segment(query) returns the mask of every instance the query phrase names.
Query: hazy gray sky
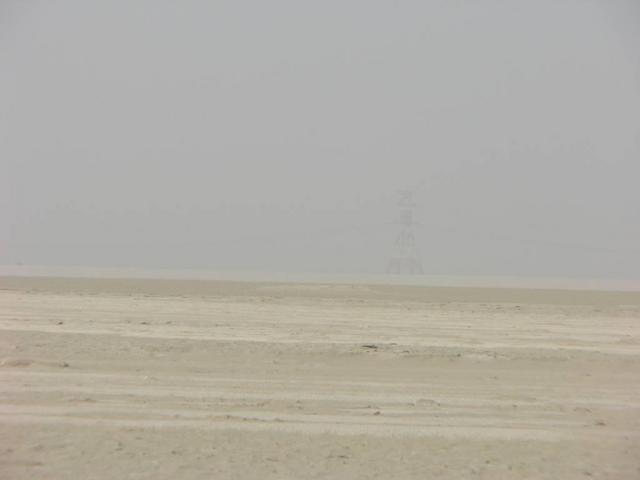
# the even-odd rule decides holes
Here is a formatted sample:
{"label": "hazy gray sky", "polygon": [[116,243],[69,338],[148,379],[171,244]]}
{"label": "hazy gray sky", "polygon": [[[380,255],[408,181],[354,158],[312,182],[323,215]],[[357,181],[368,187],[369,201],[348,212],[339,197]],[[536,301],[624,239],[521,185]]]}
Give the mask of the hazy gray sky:
{"label": "hazy gray sky", "polygon": [[396,233],[394,197],[396,189],[416,184],[419,245],[427,273],[640,277],[640,3],[636,0],[300,1],[0,0],[0,263],[181,267],[291,271],[372,272],[383,271]]}

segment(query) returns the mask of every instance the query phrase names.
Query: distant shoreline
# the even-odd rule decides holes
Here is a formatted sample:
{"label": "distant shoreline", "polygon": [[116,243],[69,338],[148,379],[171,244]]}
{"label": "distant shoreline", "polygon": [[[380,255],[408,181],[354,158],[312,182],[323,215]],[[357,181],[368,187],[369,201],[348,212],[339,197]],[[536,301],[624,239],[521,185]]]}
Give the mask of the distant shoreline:
{"label": "distant shoreline", "polygon": [[228,297],[251,299],[257,302],[296,298],[312,301],[330,301],[353,302],[370,305],[388,301],[404,305],[409,309],[426,304],[453,304],[472,303],[480,305],[490,304],[533,305],[568,306],[619,307],[640,308],[640,291],[620,291],[477,287],[338,283],[262,282],[258,281],[191,279],[54,277],[50,276],[0,276],[0,293],[20,292],[30,294],[46,294],[70,296],[85,295],[132,297],[180,297],[186,300]]}
{"label": "distant shoreline", "polygon": [[452,288],[514,289],[582,291],[640,292],[640,280],[624,279],[606,279],[539,277],[480,276],[460,276],[426,275],[412,276],[377,274],[334,274],[234,271],[220,271],[191,269],[101,267],[38,266],[24,265],[0,265],[0,277],[40,277],[100,279],[195,280],[206,281],[227,282],[294,284],[363,285],[375,285]]}

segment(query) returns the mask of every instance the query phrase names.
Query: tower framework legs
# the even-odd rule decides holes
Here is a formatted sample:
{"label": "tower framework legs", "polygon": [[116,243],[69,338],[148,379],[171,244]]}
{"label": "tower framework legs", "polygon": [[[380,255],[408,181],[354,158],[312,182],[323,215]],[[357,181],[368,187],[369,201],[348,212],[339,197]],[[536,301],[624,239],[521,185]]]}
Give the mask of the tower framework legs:
{"label": "tower framework legs", "polygon": [[416,243],[414,231],[414,224],[413,212],[415,205],[412,192],[408,190],[400,191],[400,196],[398,204],[400,211],[400,217],[398,222],[401,228],[394,245],[394,252],[387,266],[387,273],[392,274],[403,274],[407,275],[424,274],[424,271]]}

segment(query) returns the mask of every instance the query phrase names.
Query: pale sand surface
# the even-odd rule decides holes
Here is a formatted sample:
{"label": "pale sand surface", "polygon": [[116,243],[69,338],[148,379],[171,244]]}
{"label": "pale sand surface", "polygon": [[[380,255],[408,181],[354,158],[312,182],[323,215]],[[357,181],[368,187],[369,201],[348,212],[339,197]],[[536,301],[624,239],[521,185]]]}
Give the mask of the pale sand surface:
{"label": "pale sand surface", "polygon": [[246,283],[182,280],[69,279],[0,277],[0,479],[277,479],[334,478],[636,479],[640,477],[640,294],[631,292],[590,292],[389,286]]}

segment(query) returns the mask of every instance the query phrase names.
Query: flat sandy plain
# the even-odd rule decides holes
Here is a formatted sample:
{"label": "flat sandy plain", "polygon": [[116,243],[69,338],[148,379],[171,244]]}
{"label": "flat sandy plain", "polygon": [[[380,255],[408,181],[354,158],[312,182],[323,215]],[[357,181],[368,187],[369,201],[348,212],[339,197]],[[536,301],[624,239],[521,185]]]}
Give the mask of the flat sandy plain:
{"label": "flat sandy plain", "polygon": [[175,280],[74,279],[4,277],[0,279],[0,478],[5,479],[383,479],[640,479],[640,293],[346,285],[281,284]]}

